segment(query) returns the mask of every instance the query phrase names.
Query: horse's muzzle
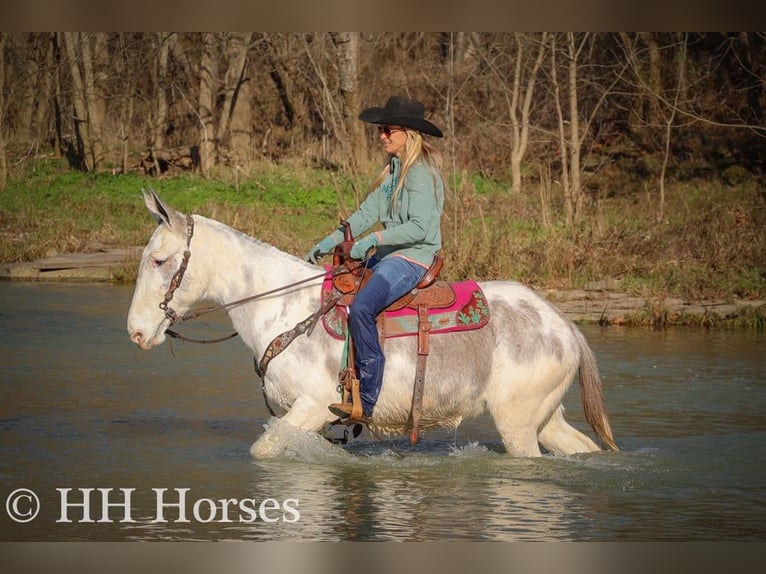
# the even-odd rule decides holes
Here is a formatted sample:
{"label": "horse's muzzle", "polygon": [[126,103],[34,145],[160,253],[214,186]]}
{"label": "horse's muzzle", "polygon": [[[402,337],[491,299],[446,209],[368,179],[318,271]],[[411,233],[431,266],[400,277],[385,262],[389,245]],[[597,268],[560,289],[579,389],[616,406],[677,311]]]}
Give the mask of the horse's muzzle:
{"label": "horse's muzzle", "polygon": [[147,338],[141,331],[136,331],[132,333],[131,332],[130,337],[131,341],[137,345],[140,349],[145,350],[150,350],[157,343],[151,339]]}

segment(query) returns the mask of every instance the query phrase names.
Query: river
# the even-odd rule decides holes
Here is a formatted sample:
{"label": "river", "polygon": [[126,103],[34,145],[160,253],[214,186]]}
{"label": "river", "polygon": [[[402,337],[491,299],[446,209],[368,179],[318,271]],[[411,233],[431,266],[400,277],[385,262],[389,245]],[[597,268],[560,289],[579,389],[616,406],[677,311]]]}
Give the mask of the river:
{"label": "river", "polygon": [[[248,450],[269,421],[247,348],[237,339],[215,345],[167,344],[148,353],[140,351],[128,340],[125,323],[132,287],[0,282],[0,474],[3,478],[0,540],[129,540],[496,541],[762,541],[766,534],[766,341],[764,333],[673,329],[661,330],[589,326],[582,327],[598,359],[619,452],[527,459],[508,458],[488,416],[466,422],[455,432],[428,432],[414,449],[402,438],[386,444],[365,433],[342,448],[314,435],[295,432],[286,456],[276,461],[255,461]],[[577,383],[566,396],[567,418],[592,435],[583,421]],[[214,317],[194,327],[197,335],[213,337],[229,332],[226,317]]]}

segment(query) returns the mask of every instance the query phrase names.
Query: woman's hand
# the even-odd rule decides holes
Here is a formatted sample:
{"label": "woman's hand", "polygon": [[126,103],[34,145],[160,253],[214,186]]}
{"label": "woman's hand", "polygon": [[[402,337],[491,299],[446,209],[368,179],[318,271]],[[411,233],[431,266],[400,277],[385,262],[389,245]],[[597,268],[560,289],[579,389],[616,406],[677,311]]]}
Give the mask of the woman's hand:
{"label": "woman's hand", "polygon": [[374,234],[371,234],[353,244],[350,251],[350,257],[353,259],[364,259],[370,249],[374,248],[378,245],[378,241]]}
{"label": "woman's hand", "polygon": [[323,256],[329,253],[337,244],[333,236],[332,235],[328,235],[313,247],[306,256],[305,260],[314,264],[318,264],[319,260]]}

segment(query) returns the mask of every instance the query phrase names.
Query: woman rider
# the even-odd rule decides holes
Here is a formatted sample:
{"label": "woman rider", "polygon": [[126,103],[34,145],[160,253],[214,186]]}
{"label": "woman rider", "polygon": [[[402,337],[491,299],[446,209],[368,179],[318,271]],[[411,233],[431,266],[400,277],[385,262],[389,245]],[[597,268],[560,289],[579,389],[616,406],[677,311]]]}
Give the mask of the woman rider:
{"label": "woman rider", "polygon": [[[354,360],[360,387],[363,415],[371,418],[381,389],[385,360],[378,338],[376,318],[381,311],[414,288],[431,265],[441,248],[441,217],[444,200],[445,184],[442,169],[442,155],[423,136],[442,137],[441,129],[424,118],[424,106],[419,102],[400,96],[391,96],[383,107],[372,107],[364,110],[358,118],[364,122],[377,125],[383,147],[387,155],[385,166],[372,184],[370,192],[357,211],[347,219],[354,238],[361,237],[352,244],[350,257],[363,260],[374,247],[375,251],[366,264],[373,272],[367,283],[356,296],[349,310],[349,329],[354,345]],[[338,229],[317,243],[307,255],[307,260],[317,263],[322,254],[328,253],[344,239],[343,230]],[[351,403],[334,403],[329,406],[330,410],[341,418],[349,418],[352,412]],[[360,237],[379,222],[383,228]]]}

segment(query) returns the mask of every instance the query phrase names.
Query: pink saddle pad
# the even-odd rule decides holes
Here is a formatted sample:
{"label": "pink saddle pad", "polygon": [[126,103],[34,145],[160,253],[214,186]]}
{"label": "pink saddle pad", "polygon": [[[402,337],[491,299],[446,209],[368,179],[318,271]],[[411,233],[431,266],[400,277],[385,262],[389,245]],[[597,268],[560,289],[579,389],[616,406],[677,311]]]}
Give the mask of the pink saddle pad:
{"label": "pink saddle pad", "polygon": [[[456,294],[455,302],[449,307],[437,309],[429,309],[428,316],[431,326],[430,335],[478,329],[486,325],[490,318],[489,308],[484,294],[477,282],[472,280],[450,283]],[[405,307],[399,310],[384,312],[386,338],[417,335],[418,330],[418,315],[416,310]],[[336,305],[323,316],[323,324],[328,333],[338,339],[345,339],[347,331],[347,322],[348,308]],[[333,291],[332,281],[328,274],[322,286],[322,301]]]}

